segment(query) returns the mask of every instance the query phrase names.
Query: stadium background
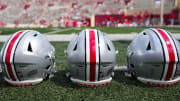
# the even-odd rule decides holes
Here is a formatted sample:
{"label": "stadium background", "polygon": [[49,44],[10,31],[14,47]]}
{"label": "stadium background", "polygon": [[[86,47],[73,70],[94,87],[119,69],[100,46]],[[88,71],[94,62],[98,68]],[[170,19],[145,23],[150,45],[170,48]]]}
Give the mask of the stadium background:
{"label": "stadium background", "polygon": [[[180,32],[180,0],[0,0],[0,37],[12,34],[17,31],[24,29],[31,29],[36,30],[40,32],[45,35],[57,35],[65,34],[69,35],[73,33],[77,34],[80,31],[86,28],[95,28],[107,33],[108,34],[126,34],[130,35],[135,33],[136,34],[147,28],[154,27],[159,27],[164,29],[174,34],[174,33],[179,34]],[[170,100],[175,101],[179,101],[180,90],[180,86],[179,84],[169,87],[160,87],[148,86],[143,84],[138,81],[131,78],[124,77],[124,74],[121,72],[116,72],[112,82],[108,85],[100,87],[91,88],[81,87],[75,85],[71,83],[69,79],[64,76],[67,71],[67,67],[66,58],[64,52],[67,48],[68,42],[51,42],[56,50],[56,71],[55,77],[49,80],[43,82],[35,86],[23,87],[13,87],[6,84],[3,79],[3,73],[0,73],[0,101],[70,101],[88,101],[92,100],[105,101],[118,101],[123,100],[136,101],[157,101],[168,101]],[[116,60],[116,65],[123,66],[121,65],[126,65],[126,51],[128,44],[129,46],[130,41],[124,41],[121,40],[117,41],[113,41],[115,48],[118,52]],[[0,46],[1,48],[4,42],[0,42]]]}
{"label": "stadium background", "polygon": [[[15,0],[17,1],[9,0],[0,0],[0,26],[3,27],[78,27],[85,26],[83,27],[92,26],[90,27],[99,26],[135,26],[142,25],[140,26],[148,25],[146,26],[153,25],[160,25],[160,21],[159,23],[161,12],[163,13],[164,22],[163,25],[167,25],[170,24],[170,20],[174,18],[174,24],[179,24],[180,19],[179,10],[180,0],[162,0],[163,2],[162,4],[160,0],[22,0]],[[150,24],[145,24],[147,20],[151,20]]]}

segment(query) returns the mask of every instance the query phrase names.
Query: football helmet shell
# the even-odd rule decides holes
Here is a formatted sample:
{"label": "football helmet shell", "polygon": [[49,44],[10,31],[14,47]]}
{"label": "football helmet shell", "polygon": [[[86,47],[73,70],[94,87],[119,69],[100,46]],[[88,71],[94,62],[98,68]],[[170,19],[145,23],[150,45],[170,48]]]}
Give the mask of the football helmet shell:
{"label": "football helmet shell", "polygon": [[36,31],[30,30],[25,30],[14,33],[6,42],[5,42],[1,51],[1,55],[0,59],[1,65],[3,69],[4,75],[5,73],[4,80],[9,84],[15,86],[21,86],[34,85],[44,80],[42,79],[47,79],[48,77],[52,77],[54,72],[55,72],[55,58],[54,54],[55,50],[54,48],[43,35]]}
{"label": "football helmet shell", "polygon": [[147,84],[152,85],[163,86],[167,86],[175,84],[179,82],[180,78],[179,76],[180,72],[180,65],[179,61],[180,57],[180,46],[178,41],[168,32],[162,29],[154,28],[150,29],[147,29],[142,32],[138,35],[137,36],[128,47],[127,52],[127,64],[129,72],[130,73],[134,76],[140,81]]}
{"label": "football helmet shell", "polygon": [[115,51],[114,47],[112,43],[108,38],[108,37],[98,30],[94,29],[87,29],[82,31],[70,42],[70,43],[67,50],[67,60],[69,68],[70,76],[71,81],[74,82],[74,83],[82,86],[93,87],[104,85],[110,83],[110,82],[112,79],[111,74],[113,73],[113,69],[115,64]]}

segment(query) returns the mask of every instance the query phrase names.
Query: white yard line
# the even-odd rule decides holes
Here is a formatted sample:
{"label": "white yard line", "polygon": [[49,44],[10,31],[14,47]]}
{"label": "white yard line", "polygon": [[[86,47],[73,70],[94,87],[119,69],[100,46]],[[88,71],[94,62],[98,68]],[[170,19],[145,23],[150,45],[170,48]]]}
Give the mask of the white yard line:
{"label": "white yard line", "polygon": [[[58,42],[65,41],[71,41],[76,34],[62,34],[56,35],[58,34],[54,35],[49,35],[45,34],[46,38],[47,36],[48,41],[60,41]],[[125,41],[129,41],[133,40],[136,36],[138,34],[107,34],[107,36],[111,39],[109,40],[116,41],[121,40]],[[7,40],[10,36],[11,35],[0,35],[0,42],[3,42]],[[171,34],[178,40],[180,40],[180,33],[178,34]]]}
{"label": "white yard line", "polygon": [[43,33],[48,35],[52,34],[50,35],[55,34],[58,32],[61,32],[71,30],[83,30],[80,28],[67,28],[63,29],[57,28],[52,29],[55,30],[47,33]]}
{"label": "white yard line", "polygon": [[58,29],[53,29],[55,30],[44,34],[54,34],[58,32],[69,31],[67,30],[72,30],[72,28],[61,29],[57,28]]}

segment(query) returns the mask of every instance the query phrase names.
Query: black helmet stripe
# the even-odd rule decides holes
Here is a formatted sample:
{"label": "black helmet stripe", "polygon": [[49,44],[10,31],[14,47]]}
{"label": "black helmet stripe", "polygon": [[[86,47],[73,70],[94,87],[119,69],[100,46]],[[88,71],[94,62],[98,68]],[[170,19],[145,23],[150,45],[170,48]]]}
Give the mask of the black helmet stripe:
{"label": "black helmet stripe", "polygon": [[98,46],[99,56],[99,60],[98,71],[99,69],[98,74],[98,82],[100,79],[100,70],[101,60],[100,53],[101,55],[100,50],[100,43],[99,36],[100,38],[99,34],[99,30],[97,30],[98,42]]}
{"label": "black helmet stripe", "polygon": [[[171,38],[172,39],[176,49],[177,55],[177,56],[178,61],[176,62],[179,62],[179,56],[177,48],[177,46],[174,39],[172,37],[169,32],[167,32],[168,34]],[[175,75],[177,71],[177,64],[176,66]]]}
{"label": "black helmet stripe", "polygon": [[171,79],[172,78],[176,68],[177,54],[177,52],[174,45],[172,40],[171,37],[169,37],[167,33],[163,30],[159,29],[154,29],[158,34],[160,37],[160,38],[162,41],[164,48],[165,56],[166,60],[164,72],[163,77],[162,79],[166,81]]}
{"label": "black helmet stripe", "polygon": [[18,80],[20,80],[20,77],[16,74],[18,73],[14,64],[15,56],[17,47],[20,41],[24,36],[25,35],[30,31],[27,31],[25,32],[24,33],[19,39],[16,45],[14,50],[13,61],[14,69]]}
{"label": "black helmet stripe", "polygon": [[17,44],[17,43],[19,40],[23,35],[25,31],[20,31],[16,33],[11,38],[8,43],[6,47],[5,48],[5,52],[3,58],[4,56],[3,60],[5,63],[5,68],[7,72],[7,75],[14,81],[18,81],[17,75],[16,75],[13,63],[13,56],[15,48],[15,47]]}
{"label": "black helmet stripe", "polygon": [[165,63],[166,59],[165,56],[164,47],[162,41],[159,36],[157,32],[153,29],[151,29],[156,35],[158,38],[161,44],[163,53],[163,60],[164,58],[163,63],[163,69],[161,75],[160,80],[162,80],[164,72],[165,67]]}

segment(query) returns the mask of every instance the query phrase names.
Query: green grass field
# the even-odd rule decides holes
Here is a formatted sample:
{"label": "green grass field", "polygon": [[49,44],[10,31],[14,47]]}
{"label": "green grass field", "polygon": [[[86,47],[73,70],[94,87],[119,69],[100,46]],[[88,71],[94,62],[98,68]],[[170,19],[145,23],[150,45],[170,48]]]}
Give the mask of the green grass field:
{"label": "green grass field", "polygon": [[23,30],[35,30],[40,32],[41,33],[46,33],[54,30],[52,29],[54,28],[0,28],[0,33],[1,31],[0,35],[5,35],[12,34],[18,31]]}
{"label": "green grass field", "polygon": [[[2,35],[6,35],[14,33],[20,30],[28,29],[35,30],[39,31],[40,33],[53,34],[68,34],[77,33],[86,28],[83,27],[81,28],[0,28],[0,34]],[[101,30],[103,32],[113,34],[122,33],[126,34],[124,33],[130,33],[128,34],[134,33],[138,33],[144,30],[144,29],[151,28],[149,27],[119,27],[121,28],[115,27],[93,27],[93,28]],[[176,27],[160,27],[172,33],[180,33],[180,28]]]}
{"label": "green grass field", "polygon": [[[103,32],[113,34],[118,34],[116,33],[120,34],[118,33],[122,34],[121,33],[125,34],[128,33],[129,34],[134,33],[138,33],[144,30],[145,29],[150,28],[152,27],[118,27],[120,28],[116,27],[95,27],[95,29],[98,29]],[[54,34],[66,34],[77,33],[86,28],[74,28],[73,29],[57,32]],[[172,33],[180,33],[180,28],[165,27],[161,27],[161,28],[166,30]]]}
{"label": "green grass field", "polygon": [[[8,100],[17,101],[179,101],[180,97],[180,84],[175,85],[170,87],[158,87],[148,86],[139,82],[136,80],[130,78],[124,77],[123,73],[121,72],[115,72],[115,75],[112,81],[109,85],[98,87],[93,88],[81,87],[74,85],[69,79],[65,77],[65,73],[67,72],[67,68],[66,57],[63,51],[67,48],[68,42],[54,42],[51,44],[55,47],[56,51],[56,71],[57,71],[54,77],[41,83],[37,85],[24,87],[13,87],[6,84],[3,79],[2,80],[3,76],[4,75],[0,74],[0,101],[10,101]],[[113,42],[115,46],[116,50],[120,51],[117,55],[117,57],[116,61],[117,65],[126,65],[126,49],[130,42],[122,41],[115,41],[117,42]],[[0,43],[0,47],[2,47],[2,43]]]}

